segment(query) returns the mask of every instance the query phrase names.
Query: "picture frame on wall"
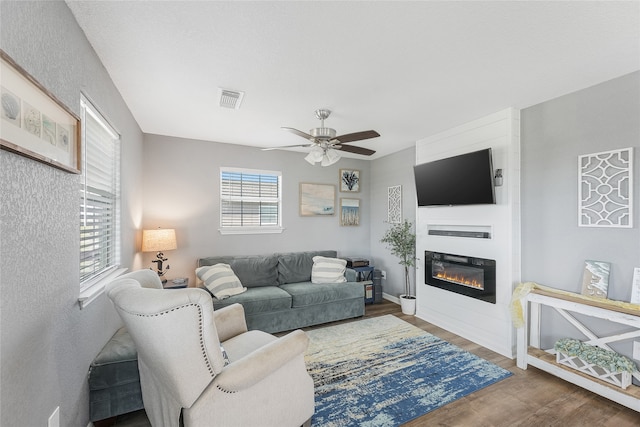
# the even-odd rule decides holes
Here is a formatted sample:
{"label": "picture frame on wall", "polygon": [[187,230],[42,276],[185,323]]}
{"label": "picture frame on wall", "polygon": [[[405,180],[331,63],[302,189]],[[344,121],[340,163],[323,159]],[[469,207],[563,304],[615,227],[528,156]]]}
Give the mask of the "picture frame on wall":
{"label": "picture frame on wall", "polygon": [[360,192],[360,171],[351,169],[340,169],[340,192]]}
{"label": "picture frame on wall", "polygon": [[299,202],[299,212],[301,216],[329,216],[335,214],[335,186],[330,184],[304,183],[300,183]]}
{"label": "picture frame on wall", "polygon": [[402,187],[403,186],[399,185],[388,187],[388,211],[387,222],[393,224],[397,224],[402,222]]}
{"label": "picture frame on wall", "polygon": [[340,226],[356,226],[360,225],[360,199],[348,198],[340,198]]}
{"label": "picture frame on wall", "polygon": [[80,138],[80,119],[68,108],[2,50],[0,50],[0,73],[2,77],[0,88],[0,118],[2,126],[0,126],[0,149],[7,150],[68,172],[77,174],[81,173]]}

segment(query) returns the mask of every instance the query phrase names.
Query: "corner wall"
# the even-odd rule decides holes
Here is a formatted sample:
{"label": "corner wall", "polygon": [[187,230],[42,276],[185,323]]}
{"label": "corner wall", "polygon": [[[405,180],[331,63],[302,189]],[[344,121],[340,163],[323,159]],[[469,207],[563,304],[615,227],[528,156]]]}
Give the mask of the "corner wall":
{"label": "corner wall", "polygon": [[[496,189],[496,205],[484,205],[421,207],[417,208],[417,238],[416,249],[420,259],[417,274],[417,316],[508,357],[513,357],[515,349],[515,338],[511,322],[509,305],[513,288],[520,280],[520,224],[519,220],[520,200],[520,153],[519,110],[507,109],[419,141],[416,145],[416,163],[418,164],[492,147],[493,157],[493,169],[503,169],[504,184]],[[496,261],[496,304],[490,303],[448,291],[425,284],[424,251],[435,251],[458,255],[492,259]],[[485,228],[491,232],[491,238],[473,238],[430,235],[427,230],[434,226],[473,230],[477,227]]]}

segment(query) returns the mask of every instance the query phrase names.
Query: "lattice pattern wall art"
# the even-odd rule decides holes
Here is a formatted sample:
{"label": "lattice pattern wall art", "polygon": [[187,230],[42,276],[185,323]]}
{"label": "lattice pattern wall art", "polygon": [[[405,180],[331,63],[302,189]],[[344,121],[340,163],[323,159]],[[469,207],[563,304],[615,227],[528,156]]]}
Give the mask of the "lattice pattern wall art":
{"label": "lattice pattern wall art", "polygon": [[402,188],[400,184],[396,186],[388,187],[388,222],[394,224],[402,222]]}
{"label": "lattice pattern wall art", "polygon": [[609,227],[628,228],[632,227],[633,207],[632,197],[633,171],[633,148],[622,149],[579,156],[578,161],[579,198],[578,203],[578,225],[584,227]]}

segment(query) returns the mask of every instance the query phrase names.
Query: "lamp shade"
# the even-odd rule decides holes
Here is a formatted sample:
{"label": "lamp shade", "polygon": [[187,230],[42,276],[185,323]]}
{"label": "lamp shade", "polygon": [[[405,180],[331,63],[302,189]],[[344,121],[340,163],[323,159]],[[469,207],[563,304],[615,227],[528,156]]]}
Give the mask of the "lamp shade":
{"label": "lamp shade", "polygon": [[174,229],[160,229],[143,230],[142,241],[142,252],[157,252],[177,249],[177,245],[175,231]]}

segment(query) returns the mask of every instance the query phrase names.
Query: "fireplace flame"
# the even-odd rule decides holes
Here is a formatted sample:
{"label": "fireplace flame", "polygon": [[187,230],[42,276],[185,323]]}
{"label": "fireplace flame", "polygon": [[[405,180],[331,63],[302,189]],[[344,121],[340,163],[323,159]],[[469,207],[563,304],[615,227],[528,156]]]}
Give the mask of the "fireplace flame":
{"label": "fireplace flame", "polygon": [[446,272],[439,272],[434,275],[438,279],[447,281],[481,290],[484,290],[484,285],[476,280],[474,279],[469,279],[462,275],[451,275]]}

